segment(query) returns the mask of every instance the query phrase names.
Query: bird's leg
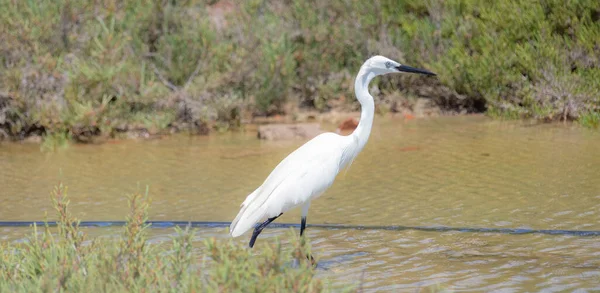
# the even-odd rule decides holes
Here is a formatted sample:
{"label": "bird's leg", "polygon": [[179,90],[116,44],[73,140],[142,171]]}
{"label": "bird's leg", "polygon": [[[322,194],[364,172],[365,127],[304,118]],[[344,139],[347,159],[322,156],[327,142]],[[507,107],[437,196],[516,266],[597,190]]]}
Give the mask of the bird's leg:
{"label": "bird's leg", "polygon": [[255,228],[253,232],[252,236],[249,243],[249,247],[252,248],[258,236],[266,226],[283,214],[281,212],[281,214],[275,217],[269,218],[264,222],[256,227]]}
{"label": "bird's leg", "polygon": [[304,205],[302,209],[301,223],[300,236],[302,236],[306,227],[306,217],[307,219],[308,210],[310,206],[310,201],[307,201]]}
{"label": "bird's leg", "polygon": [[[306,227],[306,223],[308,211],[310,205],[310,201],[309,201],[303,206],[302,211],[301,222],[300,235],[302,239],[304,232],[304,231]],[[312,255],[310,253],[307,257],[310,261],[313,266],[316,266],[316,263]]]}
{"label": "bird's leg", "polygon": [[301,223],[300,236],[303,236],[303,233],[305,229],[306,225],[306,218],[304,215],[301,219]]}

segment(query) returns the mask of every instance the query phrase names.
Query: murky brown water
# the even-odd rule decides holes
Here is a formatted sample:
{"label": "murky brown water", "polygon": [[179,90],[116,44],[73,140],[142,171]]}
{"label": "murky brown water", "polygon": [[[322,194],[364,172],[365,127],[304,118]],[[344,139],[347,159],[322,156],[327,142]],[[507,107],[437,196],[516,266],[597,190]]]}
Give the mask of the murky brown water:
{"label": "murky brown water", "polygon": [[[377,118],[369,143],[348,171],[341,173],[333,187],[311,205],[308,222],[361,225],[446,226],[472,227],[600,230],[600,133],[573,126],[557,125],[526,126],[520,123],[492,121],[482,117],[447,117],[438,119],[409,121]],[[153,203],[149,218],[155,220],[232,221],[246,195],[259,185],[278,162],[303,142],[259,142],[253,133],[199,137],[177,136],[154,141],[127,141],[96,146],[76,145],[55,153],[40,153],[38,145],[0,145],[0,220],[41,220],[47,211],[52,219],[49,191],[61,179],[68,186],[72,207],[77,216],[85,220],[122,220],[127,210],[126,194],[149,184]],[[449,232],[309,229],[308,234],[319,257],[322,275],[345,283],[362,281],[366,289],[403,292],[438,284],[442,287],[462,291],[498,291],[502,292],[600,290],[600,237],[591,237]],[[26,229],[0,228],[2,240],[13,240],[22,237]],[[274,236],[286,237],[287,229],[266,229],[257,242],[273,240]],[[228,237],[225,227],[199,230],[198,239],[209,236]],[[276,221],[290,223],[299,222],[300,210],[295,210]],[[172,234],[171,229],[157,229],[152,232],[156,240]],[[246,244],[249,237],[247,233],[238,240]]]}

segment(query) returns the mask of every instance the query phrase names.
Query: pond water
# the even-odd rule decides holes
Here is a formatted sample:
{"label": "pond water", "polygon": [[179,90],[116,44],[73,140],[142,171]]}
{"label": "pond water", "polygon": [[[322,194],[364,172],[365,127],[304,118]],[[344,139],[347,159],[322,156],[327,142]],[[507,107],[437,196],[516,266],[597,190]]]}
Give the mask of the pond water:
{"label": "pond water", "polygon": [[[574,125],[553,124],[535,125],[491,120],[480,116],[467,116],[405,121],[392,118],[376,118],[370,141],[348,171],[341,172],[331,189],[312,204],[308,217],[308,224],[390,225],[587,230],[600,230],[600,134]],[[0,144],[0,221],[43,220],[46,212],[53,219],[49,196],[52,187],[62,180],[67,185],[73,213],[82,220],[123,220],[127,212],[127,194],[149,187],[152,203],[150,214],[152,220],[209,221],[232,221],[246,195],[259,186],[276,164],[304,141],[271,142],[258,140],[253,131],[204,137],[180,135],[149,141],[122,141],[97,145],[77,145],[52,153],[41,153],[38,145],[16,144]],[[320,275],[342,283],[363,283],[363,288],[372,291],[391,291],[410,292],[433,285],[460,291],[498,291],[502,292],[600,290],[600,237],[529,234],[523,235],[488,233],[364,230],[339,230],[309,227],[307,233],[319,258]],[[2,242],[21,239],[29,230],[24,228],[0,228]],[[226,228],[207,228],[198,230],[197,240],[207,237],[229,238]],[[265,229],[257,243],[286,237],[287,229]],[[300,223],[300,209],[279,217],[279,223]],[[152,229],[153,238],[159,240],[173,234],[173,229]],[[93,234],[115,233],[113,229],[93,228]],[[249,233],[235,240],[245,244],[249,239]]]}

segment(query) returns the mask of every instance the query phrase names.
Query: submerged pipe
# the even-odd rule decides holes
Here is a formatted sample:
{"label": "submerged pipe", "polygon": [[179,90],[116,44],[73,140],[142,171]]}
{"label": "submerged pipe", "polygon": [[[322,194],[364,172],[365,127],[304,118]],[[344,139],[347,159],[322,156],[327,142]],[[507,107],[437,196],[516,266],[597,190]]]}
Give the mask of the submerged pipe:
{"label": "submerged pipe", "polygon": [[[442,232],[453,231],[471,233],[482,233],[519,234],[536,234],[559,235],[584,236],[600,236],[600,231],[596,230],[563,230],[541,229],[507,228],[492,228],[433,226],[402,226],[398,225],[384,226],[353,225],[335,224],[307,224],[307,227],[327,229],[372,230],[383,230],[394,231],[411,230],[437,232]],[[229,227],[230,222],[196,221],[147,221],[151,228],[166,228],[178,226],[184,226],[210,228]],[[0,221],[0,227],[28,227],[34,225],[43,226],[47,224],[50,226],[57,226],[57,221]],[[124,221],[81,221],[79,227],[106,227],[123,226],[127,223]],[[292,227],[299,228],[301,224],[285,223],[273,223],[266,228],[287,228]]]}

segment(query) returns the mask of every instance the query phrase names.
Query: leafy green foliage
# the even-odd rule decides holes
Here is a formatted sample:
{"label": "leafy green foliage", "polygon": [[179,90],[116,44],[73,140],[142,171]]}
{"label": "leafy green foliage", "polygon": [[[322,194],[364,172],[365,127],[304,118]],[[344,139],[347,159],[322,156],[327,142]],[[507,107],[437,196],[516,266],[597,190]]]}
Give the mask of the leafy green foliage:
{"label": "leafy green foliage", "polygon": [[[307,258],[311,248],[292,231],[290,248],[284,248],[280,243],[266,245],[253,251],[230,242],[207,239],[199,252],[194,244],[194,230],[176,228],[170,243],[150,244],[147,240],[147,211],[149,207],[148,194],[142,195],[137,193],[129,197],[130,210],[121,236],[116,239],[105,237],[89,239],[79,227],[79,221],[68,210],[69,201],[66,194],[66,188],[61,184],[53,190],[51,198],[57,214],[58,224],[56,228],[45,226],[41,232],[36,225],[27,241],[19,244],[2,243],[0,247],[0,291],[5,292],[221,292],[288,292],[323,292],[329,290],[322,281],[315,277],[315,269]],[[298,265],[291,265],[295,259]]]}
{"label": "leafy green foliage", "polygon": [[600,5],[599,1],[557,1],[553,0],[533,2],[521,1],[505,1],[453,0],[449,1],[407,1],[403,12],[411,17],[402,18],[400,26],[408,28],[400,31],[400,44],[410,44],[402,47],[416,63],[425,63],[438,73],[442,82],[467,98],[464,102],[484,104],[494,113],[516,113],[520,117],[548,120],[575,120],[589,109],[597,109],[600,90]]}
{"label": "leafy green foliage", "polygon": [[579,120],[579,121],[582,125],[587,127],[596,129],[600,128],[600,113],[598,112],[588,111],[590,112],[584,113],[582,114]]}
{"label": "leafy green foliage", "polygon": [[321,1],[292,0],[284,2],[264,0],[240,1],[126,1],[104,0],[91,3],[68,0],[50,0],[30,1],[0,0],[0,135],[21,138],[36,134],[87,142],[93,137],[113,137],[127,131],[143,129],[153,135],[172,128],[204,133],[213,128],[224,130],[239,127],[243,114],[262,115],[285,113],[288,102],[325,111],[336,105],[358,108],[353,96],[353,77],[358,67],[369,55],[382,54],[414,66],[424,67],[438,73],[439,80],[407,75],[386,76],[375,81],[377,102],[389,104],[388,97],[399,88],[405,92],[403,96],[427,96],[445,110],[464,112],[488,112],[494,116],[559,120],[575,120],[598,113],[600,86],[600,2],[595,0],[565,1],[554,0],[534,1],[433,0]]}

